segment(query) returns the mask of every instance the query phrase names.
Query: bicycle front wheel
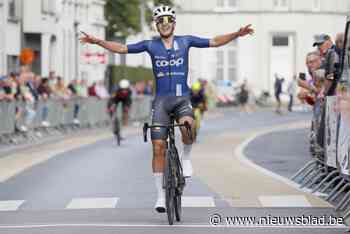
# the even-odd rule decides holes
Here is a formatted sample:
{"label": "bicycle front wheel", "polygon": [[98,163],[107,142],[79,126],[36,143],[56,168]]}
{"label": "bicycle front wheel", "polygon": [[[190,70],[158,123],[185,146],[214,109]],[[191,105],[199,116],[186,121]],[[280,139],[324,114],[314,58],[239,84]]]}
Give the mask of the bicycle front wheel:
{"label": "bicycle front wheel", "polygon": [[113,132],[118,145],[119,147],[120,145],[121,140],[120,129],[120,125],[119,120],[117,116],[115,116],[113,122]]}
{"label": "bicycle front wheel", "polygon": [[174,199],[175,209],[175,213],[176,221],[179,221],[177,222],[181,221],[182,209],[182,202],[181,195],[179,194],[177,194]]}
{"label": "bicycle front wheel", "polygon": [[166,207],[169,225],[173,225],[174,221],[175,205],[174,203],[175,199],[175,183],[174,178],[175,180],[175,176],[173,173],[173,164],[171,152],[169,149],[166,154],[165,166],[164,175],[165,183],[166,203]]}

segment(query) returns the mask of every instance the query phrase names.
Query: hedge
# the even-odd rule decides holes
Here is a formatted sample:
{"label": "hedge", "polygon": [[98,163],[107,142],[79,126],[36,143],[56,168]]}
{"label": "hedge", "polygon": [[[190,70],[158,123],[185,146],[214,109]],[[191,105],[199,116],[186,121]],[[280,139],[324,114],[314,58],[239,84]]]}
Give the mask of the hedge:
{"label": "hedge", "polygon": [[120,80],[124,78],[128,79],[131,83],[135,83],[139,81],[144,81],[153,80],[154,78],[152,70],[153,69],[141,67],[133,67],[118,65],[112,65],[111,68],[111,74],[112,82],[113,84],[117,84]]}

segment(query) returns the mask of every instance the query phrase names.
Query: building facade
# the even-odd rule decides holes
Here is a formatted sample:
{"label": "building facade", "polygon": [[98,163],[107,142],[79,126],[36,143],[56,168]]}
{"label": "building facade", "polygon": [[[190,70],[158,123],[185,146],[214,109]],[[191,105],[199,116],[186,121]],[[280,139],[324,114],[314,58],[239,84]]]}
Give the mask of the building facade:
{"label": "building facade", "polygon": [[2,36],[0,38],[0,75],[6,75],[7,71],[12,70],[18,67],[19,62],[18,57],[20,53],[21,45],[21,38],[20,33],[21,29],[20,2],[15,0],[0,0],[0,32]]}
{"label": "building facade", "polygon": [[[189,76],[192,80],[201,77],[209,80],[224,79],[239,83],[247,79],[250,85],[257,93],[263,90],[273,91],[274,74],[284,77],[287,81],[300,72],[305,72],[305,56],[312,48],[314,37],[322,33],[326,33],[334,37],[336,33],[344,31],[347,15],[350,9],[350,0],[311,0],[305,1],[295,0],[191,0],[176,0],[177,9],[177,19],[176,34],[181,35],[191,34],[209,38],[237,30],[244,25],[251,24],[255,30],[255,34],[235,41],[221,48],[201,49],[191,49]],[[128,55],[127,63],[135,66],[140,65],[143,59]],[[141,37],[130,38],[129,42],[133,42]]]}
{"label": "building facade", "polygon": [[[6,13],[6,5],[13,1],[17,3],[18,13],[20,19],[16,31],[10,29],[16,21],[12,22],[6,20],[7,27],[5,30],[5,35],[11,33],[4,42],[0,40],[5,46],[1,48],[6,48],[12,45],[11,54],[15,54],[17,57],[12,59],[17,62],[17,70],[19,63],[18,56],[20,53],[21,48],[31,48],[35,54],[35,60],[32,66],[34,72],[44,77],[48,76],[50,71],[54,71],[57,75],[61,76],[67,81],[74,79],[86,79],[90,81],[100,80],[104,79],[107,62],[107,56],[103,50],[95,46],[87,45],[81,45],[79,42],[80,31],[85,31],[100,38],[105,38],[105,27],[107,24],[104,18],[104,0],[3,0],[4,5],[0,8],[0,12],[3,7]],[[8,59],[1,72],[5,74],[14,70],[15,68],[9,66],[9,59]],[[12,35],[16,32],[17,38]],[[0,60],[0,65],[5,63]]]}

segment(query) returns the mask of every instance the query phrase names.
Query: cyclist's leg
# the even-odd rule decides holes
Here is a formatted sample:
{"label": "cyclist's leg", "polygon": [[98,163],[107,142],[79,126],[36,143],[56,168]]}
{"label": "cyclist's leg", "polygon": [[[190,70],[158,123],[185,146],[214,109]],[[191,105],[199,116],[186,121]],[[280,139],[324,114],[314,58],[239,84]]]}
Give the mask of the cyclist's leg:
{"label": "cyclist's leg", "polygon": [[[153,148],[153,156],[152,165],[157,191],[158,196],[155,208],[158,212],[165,212],[165,192],[163,188],[163,177],[165,157],[166,147],[167,130],[163,128],[152,128],[151,131],[151,136]],[[153,102],[152,109],[152,124],[159,124],[163,125],[165,124],[169,124],[170,120],[164,104],[164,100],[156,98]]]}
{"label": "cyclist's leg", "polygon": [[191,177],[192,175],[192,167],[190,159],[190,156],[192,148],[192,144],[194,140],[195,136],[195,128],[194,115],[189,99],[185,98],[180,98],[175,113],[179,123],[182,124],[186,122],[188,122],[191,126],[191,135],[189,135],[186,128],[185,127],[181,127],[182,138],[183,144],[183,154],[182,158],[183,164],[183,173],[185,177]]}
{"label": "cyclist's leg", "polygon": [[128,125],[129,113],[130,103],[127,102],[129,101],[123,101],[122,104],[122,112],[123,126],[127,126]]}

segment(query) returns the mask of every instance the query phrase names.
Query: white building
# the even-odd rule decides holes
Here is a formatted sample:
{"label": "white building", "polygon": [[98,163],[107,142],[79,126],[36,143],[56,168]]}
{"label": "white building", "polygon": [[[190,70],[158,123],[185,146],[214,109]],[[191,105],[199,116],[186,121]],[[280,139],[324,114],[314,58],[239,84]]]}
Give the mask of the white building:
{"label": "white building", "polygon": [[36,59],[32,65],[33,71],[42,76],[48,76],[50,71],[55,71],[57,75],[61,76],[66,80],[78,79],[99,80],[104,79],[107,62],[107,56],[104,50],[97,47],[88,45],[83,46],[79,43],[80,29],[100,38],[104,39],[106,22],[104,18],[104,0],[2,0],[3,2],[0,11],[12,12],[6,8],[11,2],[15,2],[17,7],[15,11],[19,15],[22,20],[22,34],[19,20],[8,20],[1,14],[0,26],[5,19],[7,27],[4,29],[5,40],[0,38],[1,48],[7,48],[7,61],[0,60],[0,72],[6,74],[14,69],[10,65],[12,60],[16,61],[18,69],[18,57],[21,48],[30,48],[34,50]]}
{"label": "white building", "polygon": [[3,75],[7,74],[7,71],[11,71],[17,67],[18,67],[18,57],[20,53],[21,44],[20,35],[20,12],[19,1],[13,0],[0,0],[0,34],[2,35],[0,38],[0,75]]}
{"label": "white building", "polygon": [[[239,82],[246,78],[255,91],[266,90],[272,91],[275,73],[285,77],[287,81],[291,79],[292,75],[301,72],[305,72],[305,54],[313,49],[312,45],[315,36],[324,33],[334,36],[345,29],[346,16],[350,9],[350,0],[220,0],[175,0],[180,8],[177,13],[177,19],[176,34],[181,35],[191,34],[211,38],[215,36],[238,30],[239,28],[251,23],[256,32],[253,36],[247,36],[221,48],[203,49],[192,49],[190,60],[190,78],[202,77],[208,79],[227,79]],[[128,55],[127,63],[131,65],[140,65],[144,59],[133,55]],[[132,38],[127,42],[133,42],[141,37]]]}

